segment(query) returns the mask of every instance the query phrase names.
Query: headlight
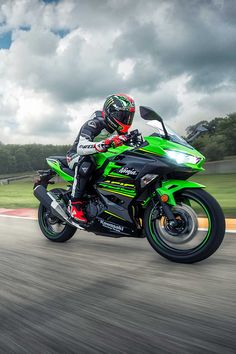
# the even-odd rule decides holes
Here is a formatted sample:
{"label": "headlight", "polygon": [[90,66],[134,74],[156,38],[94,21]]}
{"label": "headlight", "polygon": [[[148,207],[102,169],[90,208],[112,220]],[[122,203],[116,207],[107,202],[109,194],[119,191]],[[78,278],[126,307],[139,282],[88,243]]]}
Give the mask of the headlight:
{"label": "headlight", "polygon": [[200,158],[187,154],[180,152],[172,150],[165,150],[166,153],[169,158],[176,161],[179,164],[189,163],[193,164],[197,164],[200,160]]}

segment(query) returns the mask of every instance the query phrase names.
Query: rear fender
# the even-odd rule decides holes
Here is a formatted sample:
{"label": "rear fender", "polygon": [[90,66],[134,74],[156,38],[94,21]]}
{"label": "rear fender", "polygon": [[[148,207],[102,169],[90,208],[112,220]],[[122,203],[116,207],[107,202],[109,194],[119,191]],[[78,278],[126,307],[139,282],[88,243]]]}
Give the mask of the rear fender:
{"label": "rear fender", "polygon": [[54,184],[55,182],[50,180],[56,175],[56,172],[50,169],[46,170],[39,170],[37,171],[38,175],[38,177],[35,177],[34,183],[34,187],[32,188],[35,188],[40,185],[41,185],[45,188],[47,188],[48,184]]}
{"label": "rear fender", "polygon": [[185,189],[198,188],[205,188],[205,186],[201,184],[194,182],[190,181],[176,180],[169,180],[162,183],[162,187],[156,189],[156,190],[160,196],[164,195],[164,194],[168,196],[168,201],[167,203],[174,206],[176,205],[175,197],[174,195],[181,190]]}

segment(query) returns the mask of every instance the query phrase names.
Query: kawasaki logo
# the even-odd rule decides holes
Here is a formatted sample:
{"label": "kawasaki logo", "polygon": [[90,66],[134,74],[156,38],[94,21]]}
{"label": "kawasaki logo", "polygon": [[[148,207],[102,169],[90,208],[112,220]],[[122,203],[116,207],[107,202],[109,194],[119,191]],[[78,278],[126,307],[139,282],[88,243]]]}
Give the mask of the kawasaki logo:
{"label": "kawasaki logo", "polygon": [[102,219],[99,219],[99,220],[102,225],[102,226],[106,228],[117,232],[121,232],[124,231],[124,227],[122,226],[107,222]]}

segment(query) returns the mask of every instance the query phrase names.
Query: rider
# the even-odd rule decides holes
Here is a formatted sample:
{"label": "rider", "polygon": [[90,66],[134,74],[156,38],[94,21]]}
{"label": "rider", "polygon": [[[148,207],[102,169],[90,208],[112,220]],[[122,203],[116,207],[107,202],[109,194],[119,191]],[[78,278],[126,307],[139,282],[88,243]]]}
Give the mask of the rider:
{"label": "rider", "polygon": [[[124,144],[127,140],[124,134],[127,133],[132,124],[135,111],[135,104],[133,99],[129,96],[125,94],[114,94],[107,97],[103,107],[103,111],[95,111],[91,118],[83,125],[73,145],[67,154],[68,167],[75,170],[75,176],[71,196],[71,201],[69,209],[72,217],[81,222],[87,223],[87,220],[82,209],[83,203],[82,198],[86,187],[96,166],[92,155],[96,153],[107,151],[107,148],[120,146]],[[119,135],[113,135],[116,131]]]}

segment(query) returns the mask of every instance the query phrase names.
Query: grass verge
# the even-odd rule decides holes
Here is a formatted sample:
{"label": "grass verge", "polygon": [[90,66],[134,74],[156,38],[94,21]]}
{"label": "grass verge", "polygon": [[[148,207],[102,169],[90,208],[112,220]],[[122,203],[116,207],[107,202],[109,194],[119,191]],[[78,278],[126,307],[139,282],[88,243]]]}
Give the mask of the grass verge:
{"label": "grass verge", "polygon": [[[33,183],[28,181],[16,181],[18,182],[13,182],[8,185],[0,185],[0,208],[37,208],[40,202],[34,197],[33,192]],[[55,185],[59,188],[65,188],[65,183],[58,183],[54,185],[50,185],[49,189],[56,188]]]}
{"label": "grass verge", "polygon": [[[236,217],[236,174],[223,174],[221,175],[197,175],[192,177],[191,180],[198,182],[206,186],[206,190],[215,197],[222,207],[226,216],[231,217]],[[0,208],[37,208],[39,204],[37,200],[33,195],[33,183],[23,181],[19,181],[8,185],[0,185]],[[51,188],[60,187],[65,187],[65,184],[61,184],[57,183],[56,185],[50,186]]]}
{"label": "grass verge", "polygon": [[204,175],[199,174],[199,175],[194,176],[190,179],[206,186],[206,190],[211,194],[212,194],[222,207],[224,212],[227,217],[236,217],[236,174],[231,174],[209,175]]}

